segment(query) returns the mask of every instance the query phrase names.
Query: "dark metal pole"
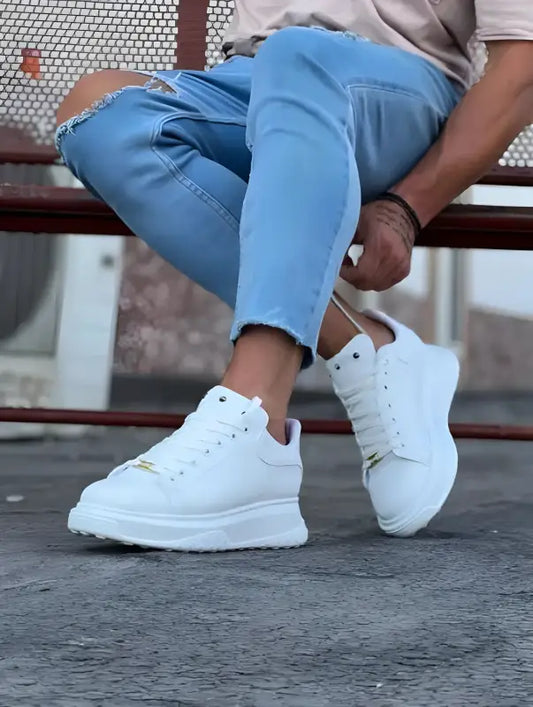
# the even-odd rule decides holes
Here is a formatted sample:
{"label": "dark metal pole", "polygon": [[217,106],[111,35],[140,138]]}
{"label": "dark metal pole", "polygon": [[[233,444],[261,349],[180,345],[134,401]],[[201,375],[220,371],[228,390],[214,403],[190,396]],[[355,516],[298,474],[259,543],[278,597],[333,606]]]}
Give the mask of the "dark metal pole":
{"label": "dark metal pole", "polygon": [[176,68],[199,70],[204,70],[206,62],[206,45],[208,0],[180,0],[178,11]]}

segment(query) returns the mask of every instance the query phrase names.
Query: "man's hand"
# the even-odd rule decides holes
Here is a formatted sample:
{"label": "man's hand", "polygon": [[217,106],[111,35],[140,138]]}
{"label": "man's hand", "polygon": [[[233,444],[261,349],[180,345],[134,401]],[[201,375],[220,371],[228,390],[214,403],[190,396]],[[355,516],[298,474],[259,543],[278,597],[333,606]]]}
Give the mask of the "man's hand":
{"label": "man's hand", "polygon": [[340,276],[360,290],[366,291],[370,290],[383,291],[402,281],[410,272],[411,256],[416,234],[413,223],[402,206],[390,201],[378,200],[363,206],[356,234],[353,243],[363,245],[363,253],[355,266],[347,256],[341,269]]}

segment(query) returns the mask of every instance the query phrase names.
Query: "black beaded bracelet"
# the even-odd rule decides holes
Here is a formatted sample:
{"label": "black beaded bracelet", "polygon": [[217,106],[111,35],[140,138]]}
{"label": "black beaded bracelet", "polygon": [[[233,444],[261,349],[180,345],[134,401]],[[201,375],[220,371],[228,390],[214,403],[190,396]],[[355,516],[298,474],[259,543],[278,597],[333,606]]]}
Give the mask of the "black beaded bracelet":
{"label": "black beaded bracelet", "polygon": [[408,216],[414,227],[416,232],[415,239],[419,236],[422,230],[422,226],[419,217],[415,211],[405,199],[397,194],[392,192],[386,192],[376,199],[390,201],[397,204],[403,208]]}

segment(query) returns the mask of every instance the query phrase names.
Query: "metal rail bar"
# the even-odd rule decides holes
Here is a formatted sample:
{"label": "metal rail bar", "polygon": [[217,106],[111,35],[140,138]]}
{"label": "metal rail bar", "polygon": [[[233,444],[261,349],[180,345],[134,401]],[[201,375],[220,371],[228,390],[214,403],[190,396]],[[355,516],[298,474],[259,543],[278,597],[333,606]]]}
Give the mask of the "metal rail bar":
{"label": "metal rail bar", "polygon": [[[0,408],[0,422],[20,422],[127,427],[178,428],[186,417],[182,414],[141,412],[76,410],[31,408]],[[533,426],[513,426],[494,424],[469,424],[462,423],[449,425],[455,439],[514,440],[512,441],[533,441]],[[350,423],[340,420],[322,420],[311,419],[302,421],[303,432],[310,434],[343,435],[352,434]]]}
{"label": "metal rail bar", "polygon": [[[104,204],[81,189],[32,186],[0,185],[0,231],[58,234],[65,233],[112,235],[133,235],[123,222]],[[417,245],[433,247],[474,248],[486,249],[533,250],[533,209],[521,207],[498,207],[467,205],[451,205],[429,224],[420,237]]]}

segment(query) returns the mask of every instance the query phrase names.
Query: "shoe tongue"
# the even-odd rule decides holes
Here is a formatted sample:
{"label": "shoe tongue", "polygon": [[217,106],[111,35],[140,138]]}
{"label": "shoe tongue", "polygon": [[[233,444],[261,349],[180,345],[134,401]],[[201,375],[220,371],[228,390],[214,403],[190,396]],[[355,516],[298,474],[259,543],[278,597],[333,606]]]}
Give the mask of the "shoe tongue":
{"label": "shoe tongue", "polygon": [[355,382],[368,376],[374,371],[377,353],[370,337],[364,334],[359,334],[352,339],[338,354],[331,359],[327,361],[327,367],[332,379],[336,392],[341,393],[345,390],[353,390]]}
{"label": "shoe tongue", "polygon": [[233,391],[223,386],[219,385],[210,390],[203,398],[198,407],[198,412],[206,411],[213,412],[213,409],[218,409],[219,414],[226,416],[234,414],[237,412],[240,414],[248,410],[252,404],[252,400]]}

